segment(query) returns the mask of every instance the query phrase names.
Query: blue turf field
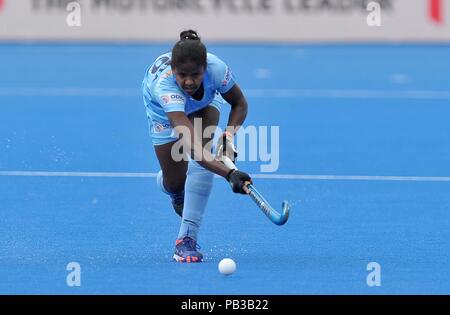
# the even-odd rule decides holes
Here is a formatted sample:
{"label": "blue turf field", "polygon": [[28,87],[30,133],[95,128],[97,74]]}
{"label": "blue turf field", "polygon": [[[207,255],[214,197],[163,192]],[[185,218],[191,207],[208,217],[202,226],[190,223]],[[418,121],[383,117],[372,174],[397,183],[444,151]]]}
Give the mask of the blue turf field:
{"label": "blue turf field", "polygon": [[[146,67],[160,54],[170,49],[170,45],[36,45],[2,44],[0,50],[0,292],[6,294],[424,294],[450,294],[450,46],[446,45],[209,45],[210,50],[231,65],[248,97],[250,108],[247,124],[280,127],[280,166],[276,174],[296,175],[291,179],[256,178],[255,182],[260,191],[279,208],[283,198],[293,202],[291,218],[284,227],[271,224],[246,196],[233,195],[224,180],[216,179],[199,240],[206,262],[194,265],[177,264],[170,261],[179,224],[166,196],[156,190],[153,175],[159,168],[149,139],[140,86]],[[66,266],[70,261],[81,264],[81,287],[68,287]],[[378,262],[381,266],[381,287],[369,287],[366,283],[368,262]],[[225,256],[237,261],[237,272],[227,279],[217,272],[217,263]],[[241,162],[239,167],[253,174],[260,174],[260,162]],[[228,113],[227,107],[222,114],[222,128]],[[309,179],[299,175],[314,175]]]}

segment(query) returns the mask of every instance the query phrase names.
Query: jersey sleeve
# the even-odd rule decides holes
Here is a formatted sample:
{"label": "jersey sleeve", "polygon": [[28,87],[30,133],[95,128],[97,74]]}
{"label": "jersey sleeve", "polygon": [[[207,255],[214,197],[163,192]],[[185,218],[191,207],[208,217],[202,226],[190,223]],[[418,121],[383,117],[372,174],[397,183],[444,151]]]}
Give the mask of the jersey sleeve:
{"label": "jersey sleeve", "polygon": [[208,57],[208,66],[212,74],[214,84],[217,91],[223,94],[229,91],[235,84],[235,75],[225,62],[224,63],[221,59],[214,55],[210,54]]}
{"label": "jersey sleeve", "polygon": [[173,87],[169,87],[163,84],[161,84],[155,92],[156,100],[161,106],[165,112],[173,112],[178,111],[185,112],[186,98],[180,90]]}

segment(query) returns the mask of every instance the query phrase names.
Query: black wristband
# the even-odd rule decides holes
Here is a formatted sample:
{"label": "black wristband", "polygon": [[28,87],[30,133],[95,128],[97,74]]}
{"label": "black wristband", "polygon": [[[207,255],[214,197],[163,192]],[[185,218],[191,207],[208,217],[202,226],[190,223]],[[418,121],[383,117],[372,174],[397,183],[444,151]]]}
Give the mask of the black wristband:
{"label": "black wristband", "polygon": [[235,169],[231,169],[226,176],[226,180],[229,181],[229,178],[231,174],[235,171]]}

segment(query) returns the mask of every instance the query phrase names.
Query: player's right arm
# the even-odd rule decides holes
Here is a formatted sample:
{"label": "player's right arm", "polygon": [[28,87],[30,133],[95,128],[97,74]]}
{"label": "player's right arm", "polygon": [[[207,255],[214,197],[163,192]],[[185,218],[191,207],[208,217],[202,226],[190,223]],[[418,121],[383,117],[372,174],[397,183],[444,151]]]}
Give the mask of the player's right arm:
{"label": "player's right arm", "polygon": [[192,158],[200,164],[204,168],[216,174],[225,178],[230,183],[232,190],[236,193],[246,194],[247,192],[244,188],[246,182],[252,182],[250,176],[246,173],[231,169],[226,166],[217,160],[215,158],[212,154],[203,148],[202,141],[196,137],[195,138],[194,128],[191,122],[185,113],[181,111],[174,111],[166,113],[173,127],[181,137],[179,141],[182,141],[182,145],[186,148]]}
{"label": "player's right arm", "polygon": [[202,140],[195,136],[193,125],[185,113],[180,111],[175,111],[166,113],[173,127],[180,136],[180,140],[184,148],[187,148],[184,151],[189,153],[191,158],[198,162],[204,168],[222,177],[226,178],[231,169],[227,167],[222,163],[216,160],[212,154],[203,148]]}

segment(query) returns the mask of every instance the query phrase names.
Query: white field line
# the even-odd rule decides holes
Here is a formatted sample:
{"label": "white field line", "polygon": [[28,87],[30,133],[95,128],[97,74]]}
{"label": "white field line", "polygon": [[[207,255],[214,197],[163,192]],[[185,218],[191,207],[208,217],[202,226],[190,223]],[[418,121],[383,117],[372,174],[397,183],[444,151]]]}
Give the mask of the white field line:
{"label": "white field line", "polygon": [[[430,182],[450,182],[450,177],[445,177],[407,176],[368,176],[334,175],[307,175],[285,174],[251,174],[251,178],[260,179],[287,180],[327,180],[366,181],[395,181]],[[94,177],[117,178],[152,178],[156,177],[157,173],[121,172],[59,172],[37,171],[0,171],[0,176],[7,176],[42,177]]]}
{"label": "white field line", "polygon": [[[398,90],[372,90],[364,89],[356,90],[334,89],[311,90],[309,89],[248,89],[244,91],[246,96],[254,98],[276,97],[277,98],[335,98],[358,99],[425,99],[446,100],[450,100],[450,91],[446,90],[406,90],[402,91]],[[18,97],[22,96],[45,97],[79,96],[84,97],[141,97],[141,90],[139,87],[133,88],[68,88],[46,87],[41,88],[37,87],[0,87],[0,96],[14,96]]]}

